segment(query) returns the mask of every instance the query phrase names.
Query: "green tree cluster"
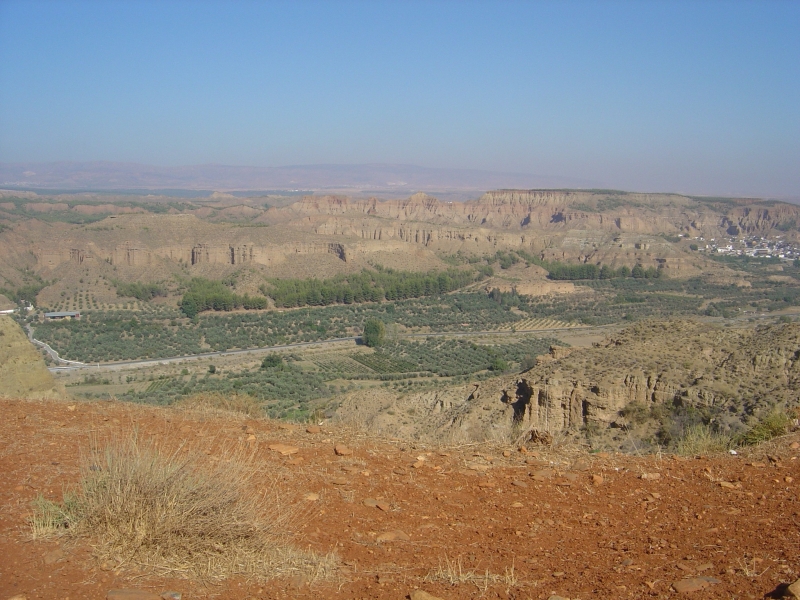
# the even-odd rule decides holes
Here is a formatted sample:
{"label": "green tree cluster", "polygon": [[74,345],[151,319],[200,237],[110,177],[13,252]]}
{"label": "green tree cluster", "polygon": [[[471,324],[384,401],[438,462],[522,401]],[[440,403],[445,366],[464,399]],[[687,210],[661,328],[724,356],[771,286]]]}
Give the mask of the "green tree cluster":
{"label": "green tree cluster", "polygon": [[167,290],[161,285],[153,283],[143,283],[139,282],[125,283],[114,281],[118,296],[123,297],[133,297],[142,301],[148,301],[156,297],[163,297],[167,295]]}
{"label": "green tree cluster", "polygon": [[443,294],[463,287],[486,275],[481,271],[452,269],[442,272],[415,273],[379,268],[375,270],[364,269],[358,274],[340,275],[327,280],[309,279],[269,279],[269,286],[262,286],[261,292],[272,298],[277,307],[325,306],[335,304],[354,304],[387,300],[399,300]]}
{"label": "green tree cluster", "polygon": [[219,281],[215,281],[202,278],[193,278],[189,284],[189,288],[182,298],[180,305],[181,311],[188,317],[192,318],[201,312],[210,310],[219,311],[230,311],[238,308],[251,309],[265,309],[268,305],[267,298],[258,296],[254,297],[247,295],[238,295]]}

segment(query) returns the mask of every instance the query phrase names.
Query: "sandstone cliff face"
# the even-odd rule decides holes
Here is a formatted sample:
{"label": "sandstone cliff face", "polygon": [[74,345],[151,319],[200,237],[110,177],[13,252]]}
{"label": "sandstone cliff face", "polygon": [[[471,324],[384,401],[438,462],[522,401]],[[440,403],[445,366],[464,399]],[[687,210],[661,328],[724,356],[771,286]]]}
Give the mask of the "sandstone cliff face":
{"label": "sandstone cliff face", "polygon": [[36,348],[30,343],[22,329],[9,316],[0,316],[0,397],[37,399],[48,398],[57,398],[65,396],[65,389],[56,383]]}
{"label": "sandstone cliff face", "polygon": [[[457,226],[477,226],[495,229],[562,231],[572,229],[590,229],[603,231],[647,234],[684,232],[711,236],[724,234],[733,228],[748,233],[767,232],[778,226],[788,226],[800,216],[800,206],[744,199],[721,204],[670,194],[638,194],[619,192],[566,191],[554,190],[499,190],[485,193],[479,200],[460,203],[444,203],[424,194],[416,194],[408,199],[381,202],[374,198],[355,200],[340,196],[306,197],[287,208],[274,211],[268,219],[286,219],[288,215],[309,217],[313,221],[321,216],[336,217],[325,226],[330,232],[337,227],[344,229],[348,220],[366,216],[382,220],[412,222]],[[382,226],[392,228],[387,222]]]}
{"label": "sandstone cliff face", "polygon": [[[800,402],[800,325],[793,323],[736,331],[691,321],[679,320],[663,322],[642,322],[592,348],[566,352],[556,349],[550,357],[542,357],[536,368],[514,377],[502,377],[475,384],[400,397],[385,394],[377,403],[357,395],[347,398],[340,407],[341,415],[360,419],[369,426],[389,434],[393,429],[405,435],[430,440],[510,440],[533,430],[555,433],[591,427],[603,429],[626,426],[622,411],[633,402],[645,407],[663,404],[674,406],[702,406],[729,413],[731,421],[720,425],[735,427],[734,421],[776,405],[797,406]],[[387,414],[390,408],[397,414],[415,414],[423,417],[401,425]]]}

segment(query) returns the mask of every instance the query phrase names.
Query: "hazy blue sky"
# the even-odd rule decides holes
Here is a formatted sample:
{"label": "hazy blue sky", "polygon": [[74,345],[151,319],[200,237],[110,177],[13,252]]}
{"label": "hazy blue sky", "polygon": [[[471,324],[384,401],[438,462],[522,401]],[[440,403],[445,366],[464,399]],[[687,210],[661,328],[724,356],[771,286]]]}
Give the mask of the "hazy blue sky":
{"label": "hazy blue sky", "polygon": [[522,172],[574,178],[623,189],[800,196],[800,2],[336,2],[0,1],[0,162],[110,160],[165,165],[212,163],[269,166],[317,163],[395,163]]}

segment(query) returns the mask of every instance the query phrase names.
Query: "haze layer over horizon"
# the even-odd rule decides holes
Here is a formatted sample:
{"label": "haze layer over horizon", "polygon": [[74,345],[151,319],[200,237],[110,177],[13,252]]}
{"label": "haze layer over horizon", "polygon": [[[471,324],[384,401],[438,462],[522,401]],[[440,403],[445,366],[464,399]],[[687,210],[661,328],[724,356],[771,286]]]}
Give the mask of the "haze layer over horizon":
{"label": "haze layer over horizon", "polygon": [[385,164],[523,174],[545,181],[584,182],[584,186],[707,194],[800,198],[800,3],[783,2],[669,3],[311,2],[24,2],[0,1],[0,162],[12,163],[71,161],[131,162],[165,167],[210,164],[255,166]]}

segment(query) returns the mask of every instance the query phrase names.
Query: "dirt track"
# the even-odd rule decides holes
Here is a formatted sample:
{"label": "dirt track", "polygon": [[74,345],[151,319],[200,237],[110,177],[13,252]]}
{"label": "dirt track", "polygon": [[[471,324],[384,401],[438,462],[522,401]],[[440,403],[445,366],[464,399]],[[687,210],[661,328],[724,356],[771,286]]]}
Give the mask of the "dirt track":
{"label": "dirt track", "polygon": [[[376,441],[347,430],[324,426],[320,433],[307,434],[304,427],[286,428],[274,422],[109,402],[84,403],[3,401],[0,425],[0,600],[22,593],[28,598],[103,598],[110,588],[129,587],[155,591],[178,590],[185,598],[403,598],[417,588],[442,598],[548,598],[552,593],[568,598],[761,598],[800,576],[800,449],[790,447],[800,434],[782,438],[743,455],[706,458],[640,457],[583,454],[578,451],[480,447],[432,448],[396,441]],[[213,458],[218,447],[246,443],[257,452],[264,488],[277,487],[287,501],[303,504],[307,514],[297,532],[297,544],[323,552],[335,551],[343,564],[335,581],[311,583],[288,579],[262,583],[233,580],[213,585],[179,579],[162,579],[94,563],[89,547],[32,540],[27,522],[31,501],[38,493],[59,500],[63,488],[77,482],[79,460],[93,438],[102,441],[123,435],[135,426],[141,438],[154,438],[168,445],[184,442]],[[702,591],[681,594],[672,589],[673,583],[695,576],[720,580]],[[285,457],[267,447],[275,441],[298,446],[298,452]],[[381,534],[399,530],[410,539],[379,542]],[[346,442],[354,454],[337,457],[333,444]],[[318,500],[303,500],[307,494],[318,494]]]}

